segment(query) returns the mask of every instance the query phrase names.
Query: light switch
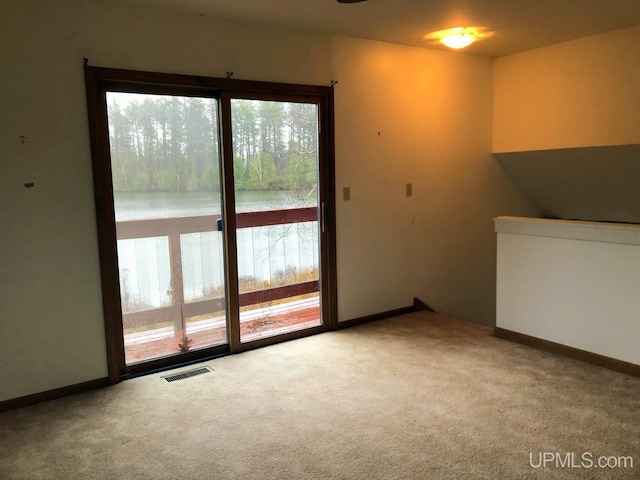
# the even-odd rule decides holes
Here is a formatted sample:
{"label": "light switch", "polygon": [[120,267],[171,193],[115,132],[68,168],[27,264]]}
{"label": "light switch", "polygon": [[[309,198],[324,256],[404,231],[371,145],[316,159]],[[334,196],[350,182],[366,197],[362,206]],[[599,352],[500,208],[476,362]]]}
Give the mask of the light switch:
{"label": "light switch", "polygon": [[343,201],[350,201],[350,187],[343,187]]}

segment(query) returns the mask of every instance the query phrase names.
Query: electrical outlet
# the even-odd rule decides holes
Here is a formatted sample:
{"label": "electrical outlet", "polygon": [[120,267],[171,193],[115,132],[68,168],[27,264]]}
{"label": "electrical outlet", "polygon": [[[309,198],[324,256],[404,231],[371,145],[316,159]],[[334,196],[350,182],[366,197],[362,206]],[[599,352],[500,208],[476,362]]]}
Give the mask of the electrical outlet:
{"label": "electrical outlet", "polygon": [[407,183],[406,185],[406,189],[405,191],[406,197],[411,197],[412,195],[412,185],[411,183]]}

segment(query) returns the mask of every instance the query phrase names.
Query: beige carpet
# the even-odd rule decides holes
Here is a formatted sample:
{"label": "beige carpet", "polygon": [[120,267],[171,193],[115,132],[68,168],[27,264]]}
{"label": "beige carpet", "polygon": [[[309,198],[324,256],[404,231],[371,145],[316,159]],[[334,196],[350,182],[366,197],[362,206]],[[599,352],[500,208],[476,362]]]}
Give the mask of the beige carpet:
{"label": "beige carpet", "polygon": [[[640,380],[492,337],[489,329],[425,311],[206,362],[214,372],[169,384],[155,374],[110,387],[0,415],[0,479],[534,479],[640,479]],[[575,463],[601,456],[632,456],[634,467],[612,469],[582,468],[548,464],[546,468],[534,468],[543,452],[565,459],[566,452],[575,454]]]}

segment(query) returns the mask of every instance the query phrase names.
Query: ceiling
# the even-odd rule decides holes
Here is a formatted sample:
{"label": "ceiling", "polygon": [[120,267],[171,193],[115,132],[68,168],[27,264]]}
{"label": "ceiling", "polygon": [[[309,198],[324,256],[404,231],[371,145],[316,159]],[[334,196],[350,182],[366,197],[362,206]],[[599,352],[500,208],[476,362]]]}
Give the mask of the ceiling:
{"label": "ceiling", "polygon": [[397,0],[369,0],[362,3],[340,4],[335,0],[115,0],[121,3],[195,13],[202,15],[282,27],[307,30],[422,47],[446,49],[435,42],[422,39],[425,35],[434,31],[455,27],[484,27],[494,32],[493,36],[484,39],[462,50],[467,53],[492,57],[497,57],[586,36],[640,24],[640,0]]}

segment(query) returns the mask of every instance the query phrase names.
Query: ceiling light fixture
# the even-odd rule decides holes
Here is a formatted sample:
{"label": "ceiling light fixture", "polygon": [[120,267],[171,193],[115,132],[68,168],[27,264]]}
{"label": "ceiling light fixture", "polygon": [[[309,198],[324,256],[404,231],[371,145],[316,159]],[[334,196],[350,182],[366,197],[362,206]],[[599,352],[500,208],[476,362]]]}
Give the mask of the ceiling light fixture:
{"label": "ceiling light fixture", "polygon": [[463,28],[459,33],[454,33],[444,37],[440,38],[440,42],[446,46],[453,49],[459,49],[464,48],[468,46],[474,42],[478,38],[473,33],[465,32]]}
{"label": "ceiling light fixture", "polygon": [[495,33],[484,27],[457,27],[438,31],[425,35],[424,39],[429,41],[436,42],[436,41],[452,49],[459,49],[467,47],[476,41],[490,37]]}

